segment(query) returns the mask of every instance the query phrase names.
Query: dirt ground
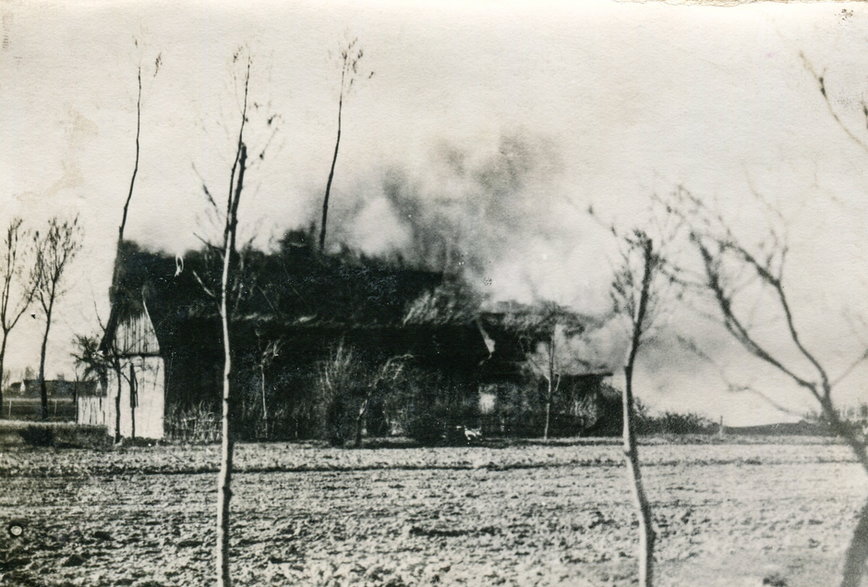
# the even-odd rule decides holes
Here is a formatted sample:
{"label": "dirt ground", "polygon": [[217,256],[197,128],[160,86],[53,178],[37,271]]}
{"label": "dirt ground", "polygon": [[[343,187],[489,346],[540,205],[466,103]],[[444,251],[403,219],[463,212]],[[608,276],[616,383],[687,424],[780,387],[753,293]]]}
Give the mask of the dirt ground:
{"label": "dirt ground", "polygon": [[[506,447],[333,449],[291,444],[246,444],[238,447],[233,502],[233,574],[238,585],[629,585],[635,581],[635,521],[618,445],[581,441]],[[105,450],[8,447],[0,453],[0,585],[204,585],[212,582],[217,452],[216,446],[147,446]],[[836,584],[845,547],[868,489],[864,474],[843,447],[818,438],[755,444],[645,444],[640,450],[658,532],[657,569],[658,585],[760,585],[819,586]],[[24,529],[19,537],[6,530],[12,523]]]}

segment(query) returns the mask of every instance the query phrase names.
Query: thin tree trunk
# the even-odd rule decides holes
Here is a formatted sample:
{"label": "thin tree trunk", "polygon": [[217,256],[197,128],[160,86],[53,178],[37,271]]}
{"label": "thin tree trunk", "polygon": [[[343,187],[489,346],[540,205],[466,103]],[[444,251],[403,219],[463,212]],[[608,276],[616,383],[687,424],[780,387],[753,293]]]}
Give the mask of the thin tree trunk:
{"label": "thin tree trunk", "polygon": [[2,410],[4,398],[3,393],[3,379],[5,360],[5,355],[7,342],[8,332],[2,332],[2,340],[0,340],[0,414],[2,414]]}
{"label": "thin tree trunk", "polygon": [[341,134],[341,127],[342,107],[345,70],[342,72],[341,87],[341,93],[339,98],[338,119],[335,147],[329,173],[323,202],[322,215],[319,244],[320,251],[324,252],[325,248],[327,221],[330,192],[333,180],[336,163],[338,156]]}
{"label": "thin tree trunk", "polygon": [[215,561],[218,587],[231,587],[230,558],[230,504],[232,495],[231,486],[234,450],[234,429],[233,425],[234,409],[232,391],[234,384],[230,330],[230,288],[236,245],[237,213],[242,193],[247,157],[247,149],[242,137],[246,123],[251,60],[248,56],[240,123],[235,160],[231,169],[225,220],[223,267],[221,279],[220,315],[222,328],[224,357],[221,434],[221,463],[218,475],[218,493]]}
{"label": "thin tree trunk", "polygon": [[48,408],[47,387],[45,379],[45,363],[47,347],[47,342],[51,325],[52,309],[50,304],[46,311],[46,325],[41,344],[39,370],[38,376],[40,384],[41,410],[41,416],[42,420],[47,420],[48,416]]}
{"label": "thin tree trunk", "polygon": [[[842,576],[841,587],[860,587],[868,559],[868,501],[862,508],[845,556],[845,561]],[[820,400],[821,408],[834,433],[843,438],[853,452],[861,466],[868,474],[868,454],[866,454],[866,445],[857,439],[848,425],[840,419],[830,398],[832,386],[826,385]]]}
{"label": "thin tree trunk", "polygon": [[623,448],[639,522],[638,578],[640,587],[651,587],[653,583],[653,558],[655,539],[651,507],[643,486],[635,429],[634,415],[635,411],[632,381],[635,362],[642,340],[653,278],[653,243],[649,238],[641,243],[643,258],[643,275],[639,292],[638,306],[635,314],[631,316],[632,326],[632,337],[625,372],[625,386],[622,398],[623,438]]}
{"label": "thin tree trunk", "polygon": [[862,579],[868,559],[868,503],[867,501],[860,511],[859,520],[855,529],[846,553],[845,561],[842,578],[841,587],[859,587],[862,583]]}
{"label": "thin tree trunk", "polygon": [[122,438],[121,431],[121,400],[123,385],[123,379],[121,367],[118,359],[115,359],[115,363],[114,368],[117,379],[117,392],[115,400],[115,408],[116,412],[115,417],[115,427],[114,442],[116,443],[120,442]]}
{"label": "thin tree trunk", "polygon": [[369,402],[369,398],[365,398],[360,408],[356,419],[355,442],[355,448],[360,448],[362,444],[362,431],[364,419],[366,414]]}
{"label": "thin tree trunk", "polygon": [[138,85],[137,100],[137,110],[135,144],[135,149],[134,166],[131,174],[128,192],[122,211],[122,218],[118,228],[118,237],[116,249],[116,255],[112,278],[111,289],[111,301],[114,302],[114,299],[118,292],[121,262],[121,254],[129,208],[134,191],[135,183],[139,166],[140,156],[141,112],[142,89],[141,66],[139,66],[137,74]]}
{"label": "thin tree trunk", "polygon": [[631,363],[625,369],[625,389],[622,397],[623,417],[623,448],[639,519],[639,587],[649,587],[653,585],[653,558],[655,535],[653,528],[651,508],[644,489],[639,462],[638,449],[635,435],[634,416],[634,401],[632,389],[632,375],[633,367]]}
{"label": "thin tree trunk", "polygon": [[222,283],[223,291],[221,298],[221,317],[224,352],[224,360],[222,412],[221,464],[218,480],[217,541],[217,550],[218,586],[229,587],[231,583],[229,564],[230,515],[231,481],[233,462],[234,443],[232,425],[232,396],[231,392],[232,364],[229,330],[229,322],[227,296],[230,257],[229,250],[225,255]]}
{"label": "thin tree trunk", "polygon": [[822,410],[830,424],[833,432],[844,439],[853,452],[863,469],[868,473],[868,453],[866,453],[866,445],[858,440],[852,432],[850,426],[843,422],[839,417],[829,397],[830,392],[826,390],[825,399],[820,401]]}
{"label": "thin tree trunk", "polygon": [[[140,160],[140,142],[141,126],[142,86],[141,65],[137,71],[137,81],[138,87],[136,105],[136,125],[134,166],[131,174],[128,192],[122,211],[122,217],[118,229],[118,237],[116,247],[116,253],[110,289],[110,300],[112,304],[116,303],[118,292],[121,263],[121,255],[125,229],[127,221],[130,203],[132,198]],[[117,444],[122,439],[121,430],[121,407],[122,383],[123,377],[121,367],[116,356],[116,350],[112,345],[110,351],[114,363],[113,367],[118,380],[118,387],[115,402],[115,422],[114,440]],[[135,435],[133,422],[133,438]]]}
{"label": "thin tree trunk", "polygon": [[554,390],[555,362],[555,343],[556,325],[553,325],[551,334],[549,347],[548,366],[547,389],[544,430],[543,439],[548,440],[550,424],[550,418],[551,406]]}
{"label": "thin tree trunk", "polygon": [[132,172],[128,194],[123,210],[121,223],[119,227],[118,242],[121,243],[123,239],[129,206],[132,197],[140,159],[140,143],[141,121],[141,109],[142,89],[141,66],[139,66],[137,73],[138,88],[137,97],[137,111],[134,167]]}
{"label": "thin tree trunk", "polygon": [[117,288],[120,273],[121,251],[130,203],[133,195],[135,183],[139,166],[140,156],[141,114],[141,97],[142,91],[141,68],[139,66],[138,71],[137,115],[136,124],[135,151],[134,166],[131,174],[128,194],[122,210],[122,218],[118,228],[118,236],[116,258],[112,286]]}
{"label": "thin tree trunk", "polygon": [[221,286],[221,298],[220,311],[222,327],[224,356],[222,411],[221,465],[218,478],[217,542],[216,563],[218,571],[218,587],[231,587],[231,577],[229,563],[231,482],[234,452],[233,419],[233,400],[232,395],[233,379],[229,306],[229,289],[236,236],[238,203],[242,192],[247,153],[246,147],[241,141],[239,145],[238,176],[234,195],[227,210],[227,228],[225,237],[224,258]]}
{"label": "thin tree trunk", "polygon": [[266,397],[266,392],[265,369],[264,364],[260,363],[260,371],[261,391],[262,399],[263,419],[265,431],[265,438],[268,439],[269,438],[268,429],[268,413]]}
{"label": "thin tree trunk", "polygon": [[[133,379],[131,376],[130,384],[130,401],[131,423],[131,439],[135,441],[136,435],[136,406],[135,402],[137,401],[136,396],[137,391],[134,387]],[[131,368],[131,374],[132,376],[132,366]]]}

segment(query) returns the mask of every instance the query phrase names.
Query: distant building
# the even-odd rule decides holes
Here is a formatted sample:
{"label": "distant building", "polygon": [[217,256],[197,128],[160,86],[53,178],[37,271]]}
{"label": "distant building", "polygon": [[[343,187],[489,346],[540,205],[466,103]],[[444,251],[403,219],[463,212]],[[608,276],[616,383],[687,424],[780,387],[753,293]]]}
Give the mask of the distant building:
{"label": "distant building", "polygon": [[[45,380],[48,398],[74,398],[81,394],[92,394],[97,386],[97,382],[93,381]],[[9,388],[10,395],[21,397],[41,397],[41,387],[38,379],[23,379],[25,380],[12,383]]]}

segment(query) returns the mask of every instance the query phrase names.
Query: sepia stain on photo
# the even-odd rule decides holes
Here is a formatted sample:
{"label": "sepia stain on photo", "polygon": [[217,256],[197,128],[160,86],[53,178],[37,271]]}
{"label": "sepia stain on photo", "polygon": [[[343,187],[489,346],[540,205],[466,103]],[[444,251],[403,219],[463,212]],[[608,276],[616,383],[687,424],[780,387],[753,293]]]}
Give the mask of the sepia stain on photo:
{"label": "sepia stain on photo", "polygon": [[693,585],[860,586],[868,559],[868,279],[864,270],[868,213],[868,9],[862,3],[635,3],[329,2],[4,2],[0,8],[0,519],[0,585],[391,585]]}

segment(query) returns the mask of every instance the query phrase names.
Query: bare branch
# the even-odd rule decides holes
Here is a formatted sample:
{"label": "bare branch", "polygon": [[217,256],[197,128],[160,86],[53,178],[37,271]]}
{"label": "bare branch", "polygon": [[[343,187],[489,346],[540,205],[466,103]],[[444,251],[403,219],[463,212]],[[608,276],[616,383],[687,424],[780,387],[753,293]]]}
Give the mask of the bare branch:
{"label": "bare branch", "polygon": [[801,414],[790,409],[777,402],[764,393],[747,384],[733,382],[728,376],[725,369],[693,341],[678,334],[677,338],[681,345],[699,358],[713,367],[726,387],[727,391],[735,393],[744,392],[752,393],[760,397],[770,405],[781,412],[791,415],[801,416]]}
{"label": "bare branch", "polygon": [[759,397],[775,409],[781,412],[792,416],[801,417],[804,415],[803,414],[784,406],[766,394],[750,386],[746,386],[731,386],[727,390],[734,393],[745,392],[753,394]]}
{"label": "bare branch", "polygon": [[818,392],[815,385],[793,372],[755,340],[748,329],[737,316],[734,311],[731,297],[724,288],[719,258],[714,255],[708,245],[704,243],[700,237],[694,234],[691,238],[699,250],[707,275],[707,286],[712,293],[722,314],[724,326],[750,353],[784,373],[792,379],[800,386],[808,390],[819,399]]}
{"label": "bare branch", "polygon": [[[5,336],[16,326],[23,314],[30,305],[36,294],[38,283],[34,271],[27,272],[25,265],[29,262],[35,262],[35,251],[33,246],[28,243],[30,236],[28,232],[22,228],[22,218],[13,218],[7,228],[6,236],[2,244],[4,251],[2,286],[0,294],[0,328]],[[17,282],[19,286],[19,294],[15,300],[12,296],[12,291]]]}
{"label": "bare branch", "polygon": [[197,282],[205,293],[211,298],[215,300],[220,297],[210,288],[206,285],[199,275],[197,271],[193,270],[192,274]]}
{"label": "bare branch", "polygon": [[[853,142],[860,146],[863,150],[868,151],[868,143],[854,134],[846,124],[842,120],[832,106],[825,83],[825,78],[823,74],[818,74],[803,52],[799,53],[805,68],[817,82],[819,90],[830,114],[838,125]],[[866,128],[868,128],[868,107],[863,103],[863,112],[866,122]]]}
{"label": "bare branch", "polygon": [[868,349],[867,349],[856,359],[836,378],[829,384],[830,388],[834,388],[849,375],[854,371],[856,367],[867,359],[868,359]]}
{"label": "bare branch", "polygon": [[223,249],[219,246],[212,243],[197,233],[194,232],[193,235],[208,251],[218,254],[222,257]]}
{"label": "bare branch", "polygon": [[207,185],[207,183],[202,176],[198,170],[194,162],[192,164],[192,168],[197,177],[200,181],[202,190],[206,200],[214,211],[219,214],[221,213],[217,204]]}

